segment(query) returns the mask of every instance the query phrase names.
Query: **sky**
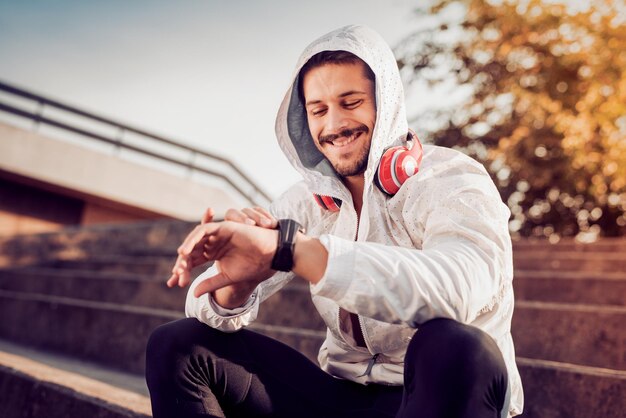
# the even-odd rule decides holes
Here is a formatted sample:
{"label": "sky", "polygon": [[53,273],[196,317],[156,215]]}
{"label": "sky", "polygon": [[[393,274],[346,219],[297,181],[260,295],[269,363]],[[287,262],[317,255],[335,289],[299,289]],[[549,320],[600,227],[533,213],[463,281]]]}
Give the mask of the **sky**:
{"label": "sky", "polygon": [[133,1],[64,1],[0,0],[0,80],[100,115],[187,143],[231,159],[275,197],[300,178],[277,146],[274,131],[275,115],[288,86],[298,57],[305,46],[318,37],[341,26],[355,23],[368,25],[379,33],[392,47],[416,29],[415,2],[407,0],[319,0],[314,2],[286,0],[266,1],[223,0]]}

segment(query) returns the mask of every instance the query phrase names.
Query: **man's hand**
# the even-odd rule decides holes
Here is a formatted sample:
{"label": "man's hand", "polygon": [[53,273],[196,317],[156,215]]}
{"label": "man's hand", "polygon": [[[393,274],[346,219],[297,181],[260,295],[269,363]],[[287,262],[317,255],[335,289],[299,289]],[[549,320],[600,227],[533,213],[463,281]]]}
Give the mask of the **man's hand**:
{"label": "man's hand", "polygon": [[[215,245],[210,244],[208,230],[204,225],[211,223],[215,212],[209,207],[202,218],[201,224],[194,229],[185,239],[178,250],[179,255],[172,270],[172,274],[166,284],[170,287],[177,286],[184,287],[190,283],[191,269],[216,259],[211,257],[210,252],[215,256]],[[225,220],[252,226],[254,225],[275,230],[278,221],[265,209],[257,207],[239,210],[229,209],[225,215]],[[242,281],[232,281],[224,287],[230,288],[232,294],[242,294],[251,293],[259,282],[252,280],[244,280]],[[196,288],[197,295],[211,291],[209,290],[198,293]],[[274,238],[274,251],[277,238]],[[221,263],[217,263],[218,269]],[[217,240],[217,237],[210,239]]]}
{"label": "man's hand", "polygon": [[278,235],[278,231],[229,221],[218,223],[211,223],[200,225],[187,238],[179,249],[179,255],[191,254],[200,244],[203,249],[203,256],[208,260],[215,260],[219,273],[201,282],[196,288],[194,293],[195,297],[226,287],[235,285],[252,290],[261,282],[272,276],[275,272],[270,268],[272,259],[276,250]]}

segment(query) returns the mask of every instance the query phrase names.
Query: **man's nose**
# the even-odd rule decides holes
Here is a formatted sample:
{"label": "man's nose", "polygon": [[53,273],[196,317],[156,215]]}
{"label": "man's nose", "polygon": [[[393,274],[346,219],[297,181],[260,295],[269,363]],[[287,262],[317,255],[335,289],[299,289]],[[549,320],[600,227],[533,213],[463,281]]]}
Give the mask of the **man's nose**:
{"label": "man's nose", "polygon": [[349,127],[348,120],[344,111],[340,108],[333,108],[328,110],[326,131],[329,133],[333,133],[337,134],[342,130]]}

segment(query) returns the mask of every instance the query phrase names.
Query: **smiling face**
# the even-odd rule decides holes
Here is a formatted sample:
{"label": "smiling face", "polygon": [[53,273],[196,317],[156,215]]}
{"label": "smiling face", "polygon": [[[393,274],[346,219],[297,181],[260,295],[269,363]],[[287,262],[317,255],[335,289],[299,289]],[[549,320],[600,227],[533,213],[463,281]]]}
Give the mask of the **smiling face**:
{"label": "smiling face", "polygon": [[306,73],[302,82],[302,89],[305,101],[309,129],[316,146],[330,162],[341,177],[360,176],[366,169],[376,116],[374,83],[366,77],[365,64],[361,62],[344,64],[327,64],[311,69]]}

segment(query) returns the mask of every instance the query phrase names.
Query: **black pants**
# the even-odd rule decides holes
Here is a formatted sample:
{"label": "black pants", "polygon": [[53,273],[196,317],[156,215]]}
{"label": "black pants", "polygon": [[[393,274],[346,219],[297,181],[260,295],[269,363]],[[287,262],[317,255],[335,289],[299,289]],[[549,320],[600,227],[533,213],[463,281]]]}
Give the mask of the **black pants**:
{"label": "black pants", "polygon": [[445,417],[498,418],[507,415],[507,371],[499,349],[493,340],[479,329],[446,319],[434,319],[421,326],[409,345],[405,359],[404,386],[363,385],[330,376],[297,351],[275,340],[248,330],[226,333],[215,330],[194,319],[184,319],[163,325],[154,331],[147,345],[146,378],[150,392],[154,418],[175,417],[286,417],[290,418],[371,417],[398,417],[441,418]]}

